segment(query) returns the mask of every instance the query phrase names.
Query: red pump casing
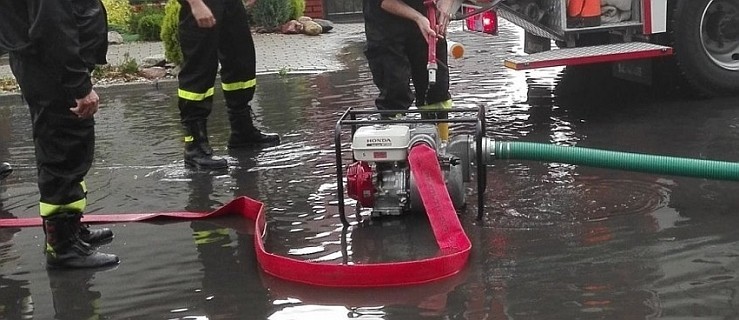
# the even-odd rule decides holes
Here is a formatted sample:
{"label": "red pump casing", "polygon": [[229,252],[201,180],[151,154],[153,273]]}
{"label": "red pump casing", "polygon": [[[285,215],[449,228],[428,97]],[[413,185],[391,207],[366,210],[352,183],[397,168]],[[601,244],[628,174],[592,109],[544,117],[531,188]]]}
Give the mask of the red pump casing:
{"label": "red pump casing", "polygon": [[347,169],[347,193],[349,197],[356,200],[364,207],[373,207],[375,198],[374,195],[376,190],[372,182],[373,173],[369,164],[364,161],[358,161],[349,165]]}

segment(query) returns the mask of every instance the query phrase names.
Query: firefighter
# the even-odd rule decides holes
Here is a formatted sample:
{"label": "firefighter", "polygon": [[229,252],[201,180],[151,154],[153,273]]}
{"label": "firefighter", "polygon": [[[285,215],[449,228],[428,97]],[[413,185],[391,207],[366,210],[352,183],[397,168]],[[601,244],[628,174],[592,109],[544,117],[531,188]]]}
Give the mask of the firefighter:
{"label": "firefighter", "polygon": [[207,127],[207,119],[212,109],[215,77],[220,63],[221,84],[227,108],[231,131],[228,143],[228,148],[262,147],[279,144],[280,138],[275,134],[265,134],[254,126],[250,103],[254,95],[256,82],[255,50],[244,5],[241,0],[179,0],[181,5],[179,29],[179,38],[183,59],[182,67],[178,77],[179,81],[178,100],[181,122],[185,130],[185,146],[184,159],[187,166],[199,169],[219,169],[227,167],[227,161],[221,157],[214,156],[208,140]]}
{"label": "firefighter", "polygon": [[[448,109],[453,106],[449,89],[449,69],[447,63],[447,44],[444,38],[449,21],[452,15],[450,11],[455,1],[449,0],[440,0],[437,5],[438,19],[437,26],[431,26],[426,14],[427,10],[423,0],[363,0],[363,9],[367,42],[365,53],[374,82],[380,92],[375,101],[376,109],[381,110],[407,110],[415,100],[415,105],[421,109]],[[427,40],[429,36],[437,37],[436,52],[438,66],[436,83],[430,86],[427,67],[428,61],[428,45]],[[416,93],[411,90],[411,80]]]}
{"label": "firefighter", "polygon": [[95,64],[104,64],[107,50],[107,26],[105,9],[99,0],[58,0],[54,1],[34,0],[0,0],[0,51],[10,52],[10,66],[30,110],[38,176],[38,186],[40,194],[40,212],[43,222],[46,239],[45,251],[47,266],[76,268],[97,267],[119,263],[118,256],[97,252],[94,245],[113,239],[112,230],[106,229],[91,230],[80,222],[86,205],[86,188],[84,178],[92,164],[95,138],[93,115],[98,111],[99,97],[93,89],[90,74]]}

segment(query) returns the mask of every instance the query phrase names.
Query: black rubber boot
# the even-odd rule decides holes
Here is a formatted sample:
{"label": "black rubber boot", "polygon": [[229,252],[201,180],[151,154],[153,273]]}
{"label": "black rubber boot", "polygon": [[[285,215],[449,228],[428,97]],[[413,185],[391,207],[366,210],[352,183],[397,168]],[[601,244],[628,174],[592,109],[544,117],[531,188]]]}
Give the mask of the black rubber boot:
{"label": "black rubber boot", "polygon": [[4,162],[2,163],[0,163],[0,180],[1,180],[5,178],[13,172],[12,168],[9,163]]}
{"label": "black rubber boot", "polygon": [[73,228],[76,230],[78,235],[81,240],[91,245],[96,246],[106,244],[112,241],[114,236],[113,232],[108,228],[90,229],[88,225],[81,222],[82,214],[74,214]]}
{"label": "black rubber boot", "polygon": [[94,268],[108,266],[119,263],[119,259],[116,255],[97,252],[90,245],[79,238],[76,223],[78,214],[64,213],[59,213],[52,216],[44,218],[44,230],[46,237],[46,247],[45,252],[48,268]]}
{"label": "black rubber boot", "polygon": [[184,158],[186,166],[195,168],[199,170],[214,170],[227,168],[228,164],[226,159],[219,157],[213,155],[213,151],[209,144],[206,126],[206,120],[199,120],[186,123],[185,128],[187,135],[185,146]]}
{"label": "black rubber boot", "polygon": [[280,139],[279,135],[272,133],[264,133],[262,132],[254,126],[250,107],[238,109],[229,108],[228,112],[231,129],[230,139],[229,137],[228,147],[232,149],[239,148],[252,148],[267,147],[277,145],[280,143]]}

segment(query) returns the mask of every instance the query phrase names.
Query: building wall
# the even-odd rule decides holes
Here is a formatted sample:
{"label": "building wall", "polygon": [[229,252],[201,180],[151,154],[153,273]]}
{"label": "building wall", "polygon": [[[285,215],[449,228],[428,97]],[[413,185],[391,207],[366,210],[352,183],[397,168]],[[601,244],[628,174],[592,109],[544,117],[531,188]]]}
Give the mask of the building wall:
{"label": "building wall", "polygon": [[306,5],[305,9],[304,14],[312,18],[324,18],[324,11],[323,0],[304,0],[306,1]]}

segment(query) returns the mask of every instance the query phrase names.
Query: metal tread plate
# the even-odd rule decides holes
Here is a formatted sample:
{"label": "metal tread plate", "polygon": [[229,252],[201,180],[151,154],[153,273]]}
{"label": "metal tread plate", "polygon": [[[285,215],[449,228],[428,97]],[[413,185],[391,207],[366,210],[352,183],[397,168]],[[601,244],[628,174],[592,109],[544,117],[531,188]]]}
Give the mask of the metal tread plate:
{"label": "metal tread plate", "polygon": [[584,47],[560,49],[551,50],[523,56],[519,56],[506,59],[504,63],[506,67],[516,70],[524,70],[567,65],[577,65],[628,60],[651,58],[655,57],[671,55],[673,51],[672,47],[642,42],[632,42],[630,43],[623,43]]}
{"label": "metal tread plate", "polygon": [[564,35],[560,30],[559,32],[554,29],[537,22],[533,21],[529,18],[504,4],[500,3],[496,9],[496,10],[501,17],[507,20],[529,32],[537,36],[562,41],[564,40]]}
{"label": "metal tread plate", "polygon": [[642,22],[634,21],[623,21],[621,22],[610,23],[606,23],[596,26],[590,27],[568,28],[564,28],[564,33],[578,33],[600,31],[606,31],[616,29],[635,28],[639,28],[643,26]]}

